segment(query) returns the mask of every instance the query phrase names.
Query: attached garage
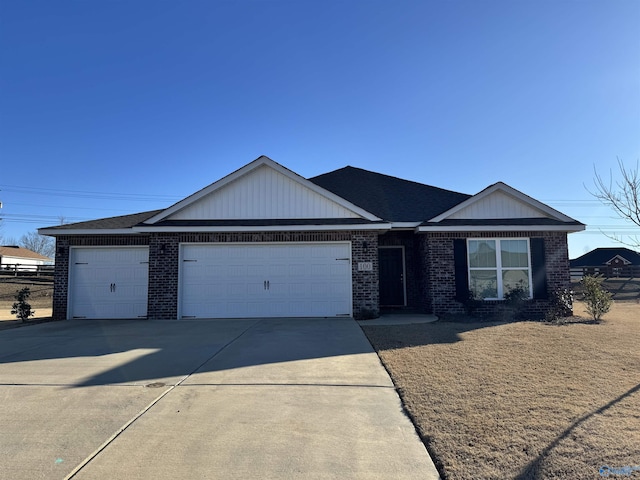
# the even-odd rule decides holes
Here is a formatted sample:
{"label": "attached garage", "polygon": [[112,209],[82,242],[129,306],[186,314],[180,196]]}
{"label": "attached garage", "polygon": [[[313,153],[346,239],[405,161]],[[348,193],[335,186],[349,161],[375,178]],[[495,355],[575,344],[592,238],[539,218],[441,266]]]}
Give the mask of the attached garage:
{"label": "attached garage", "polygon": [[[585,225],[498,181],[475,195],[458,193],[349,166],[308,179],[263,156],[167,208],[40,229],[39,233],[56,237],[53,318],[149,318],[155,320],[190,318],[334,317],[370,318],[379,314],[380,307],[405,308],[443,314],[465,312],[461,302],[473,287],[471,273],[479,268],[492,270],[491,277],[500,279],[508,268],[530,272],[532,285],[538,285],[526,307],[533,316],[545,312],[548,294],[567,287],[569,276],[566,236],[570,232],[583,230]],[[479,238],[504,247],[506,254],[513,256],[508,245],[528,245],[529,263],[508,267],[498,259],[493,267],[471,266],[467,245]],[[500,306],[499,299],[484,296],[487,312]]]}
{"label": "attached garage", "polygon": [[73,247],[70,253],[68,318],[109,319],[142,318],[147,316],[149,253],[148,247]]}
{"label": "attached garage", "polygon": [[323,317],[350,316],[352,311],[351,268],[351,246],[349,242],[330,243],[196,244],[185,244],[181,245],[179,301],[179,318],[240,318],[263,317]]}

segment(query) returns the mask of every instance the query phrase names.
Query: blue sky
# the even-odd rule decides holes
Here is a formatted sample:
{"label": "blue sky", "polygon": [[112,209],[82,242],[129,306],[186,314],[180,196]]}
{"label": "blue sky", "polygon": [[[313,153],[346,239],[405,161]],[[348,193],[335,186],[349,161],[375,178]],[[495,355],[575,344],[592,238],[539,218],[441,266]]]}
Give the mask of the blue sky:
{"label": "blue sky", "polygon": [[606,177],[617,170],[616,157],[633,166],[640,157],[640,6],[638,0],[380,1],[62,1],[0,0],[0,200],[3,204],[1,235],[16,238],[37,228],[59,223],[59,217],[76,221],[162,208],[209,184],[263,154],[306,177],[350,165],[470,194],[500,180],[589,225],[586,232],[569,235],[570,256],[575,258],[591,248],[616,245],[600,232],[626,234],[634,232],[585,191],[592,183],[594,166]]}

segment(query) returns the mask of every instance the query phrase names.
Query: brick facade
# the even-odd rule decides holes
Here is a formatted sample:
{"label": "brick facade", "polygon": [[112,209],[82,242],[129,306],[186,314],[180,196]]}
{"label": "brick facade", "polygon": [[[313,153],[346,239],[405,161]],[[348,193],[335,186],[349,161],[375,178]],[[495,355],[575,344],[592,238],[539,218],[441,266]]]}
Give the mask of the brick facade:
{"label": "brick facade", "polygon": [[[423,286],[423,293],[426,309],[438,315],[455,314],[464,313],[464,305],[456,300],[455,274],[454,263],[454,238],[544,238],[544,244],[546,268],[547,292],[548,296],[557,291],[566,288],[570,288],[570,276],[567,241],[567,234],[563,232],[457,232],[453,233],[432,233],[424,235],[421,240],[421,248],[425,256],[425,260],[423,273],[428,280]],[[543,316],[549,306],[549,300],[533,299],[528,301],[524,313],[534,318]],[[504,302],[498,301],[486,301],[479,311],[480,314],[491,315]]]}
{"label": "brick facade", "polygon": [[[201,233],[162,233],[146,235],[62,236],[58,237],[56,243],[56,263],[54,277],[53,317],[58,320],[67,318],[67,301],[69,286],[69,259],[70,247],[79,246],[122,246],[149,245],[149,280],[147,316],[151,319],[176,319],[178,314],[179,247],[180,243],[207,243],[314,242],[350,241],[352,246],[352,303],[354,318],[379,315],[378,300],[378,233],[367,231],[337,231],[335,232],[273,232]],[[373,271],[358,271],[357,265],[361,262],[372,262]]]}
{"label": "brick facade", "polygon": [[[56,242],[56,258],[54,278],[53,317],[58,320],[67,318],[67,300],[69,288],[69,258],[70,246],[149,246],[148,319],[176,319],[178,314],[179,244],[184,243],[205,243],[316,242],[349,241],[352,247],[352,306],[355,319],[379,315],[379,279],[378,246],[404,246],[407,296],[407,307],[439,315],[464,312],[464,306],[456,300],[453,240],[457,238],[509,238],[540,237],[544,239],[548,294],[570,286],[570,276],[566,232],[480,232],[430,233],[416,235],[413,231],[380,233],[375,231],[335,231],[331,232],[154,233],[149,235],[116,235],[58,236]],[[541,316],[548,307],[548,300],[530,300],[527,304],[527,314]],[[488,300],[480,309],[489,315],[502,302]],[[362,262],[372,262],[372,271],[358,271],[358,264]]]}

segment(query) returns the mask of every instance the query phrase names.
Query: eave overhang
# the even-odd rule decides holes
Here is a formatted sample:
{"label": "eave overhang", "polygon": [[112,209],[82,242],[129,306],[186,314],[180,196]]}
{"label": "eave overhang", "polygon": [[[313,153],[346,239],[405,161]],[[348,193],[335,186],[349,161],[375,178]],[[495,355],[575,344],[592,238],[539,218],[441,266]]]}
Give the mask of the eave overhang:
{"label": "eave overhang", "polygon": [[391,230],[390,224],[386,223],[365,223],[367,224],[315,225],[304,224],[298,225],[277,225],[233,226],[229,225],[211,226],[139,226],[132,228],[135,233],[175,233],[186,232],[191,233],[204,232],[202,233],[211,232],[229,233],[236,232],[271,232],[275,231],[282,232],[323,231],[373,230],[380,231]]}
{"label": "eave overhang", "polygon": [[115,229],[74,229],[68,228],[66,229],[42,228],[37,231],[41,235],[56,237],[61,236],[90,235],[135,235],[140,234],[131,228]]}
{"label": "eave overhang", "polygon": [[577,225],[523,225],[493,224],[491,225],[421,225],[415,229],[416,233],[441,232],[518,232],[529,231],[540,232],[547,231],[572,233],[585,230],[585,225],[581,224]]}

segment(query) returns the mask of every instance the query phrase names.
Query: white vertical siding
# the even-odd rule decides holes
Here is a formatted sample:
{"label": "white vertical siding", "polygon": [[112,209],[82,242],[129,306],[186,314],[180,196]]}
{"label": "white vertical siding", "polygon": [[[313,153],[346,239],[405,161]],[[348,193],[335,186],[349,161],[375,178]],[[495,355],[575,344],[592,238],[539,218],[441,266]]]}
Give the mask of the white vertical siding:
{"label": "white vertical siding", "polygon": [[262,166],[170,216],[169,218],[175,220],[218,219],[271,219],[314,218],[356,218],[360,216],[267,166]]}
{"label": "white vertical siding", "polygon": [[497,191],[455,213],[447,218],[454,219],[493,219],[516,218],[543,218],[548,216],[538,210],[510,196],[498,191]]}

